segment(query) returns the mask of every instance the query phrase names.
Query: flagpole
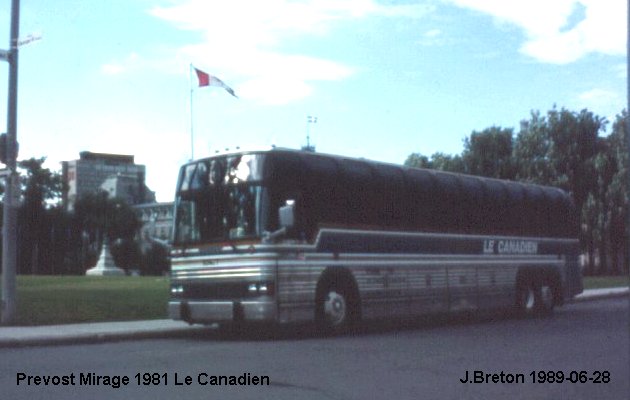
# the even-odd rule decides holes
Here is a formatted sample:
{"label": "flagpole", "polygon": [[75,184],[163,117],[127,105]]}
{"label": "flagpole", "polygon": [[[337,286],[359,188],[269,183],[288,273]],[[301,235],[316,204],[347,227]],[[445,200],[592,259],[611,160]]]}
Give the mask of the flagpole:
{"label": "flagpole", "polygon": [[[194,125],[193,110],[194,106],[193,102],[195,82],[199,82],[197,87],[204,87],[211,86],[220,87],[226,90],[231,95],[236,98],[238,98],[233,89],[227,85],[217,77],[209,74],[193,67],[193,63],[190,63],[190,119],[191,153],[191,160],[194,160]],[[197,77],[198,81],[195,81],[193,76]],[[195,70],[195,74],[193,74],[193,69]]]}
{"label": "flagpole", "polygon": [[190,78],[190,131],[191,153],[191,160],[194,160],[194,138],[193,117],[193,93],[194,89],[193,80],[193,66],[190,62],[189,74]]}

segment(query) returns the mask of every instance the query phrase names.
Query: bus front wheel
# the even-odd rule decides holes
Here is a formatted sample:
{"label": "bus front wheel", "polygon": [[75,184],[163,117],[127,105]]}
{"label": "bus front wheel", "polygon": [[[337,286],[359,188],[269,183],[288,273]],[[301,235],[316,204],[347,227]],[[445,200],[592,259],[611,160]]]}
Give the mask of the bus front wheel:
{"label": "bus front wheel", "polygon": [[348,283],[331,281],[320,290],[317,297],[316,306],[316,323],[319,329],[325,333],[337,333],[345,331],[349,328],[357,323],[359,319],[359,307],[356,295]]}

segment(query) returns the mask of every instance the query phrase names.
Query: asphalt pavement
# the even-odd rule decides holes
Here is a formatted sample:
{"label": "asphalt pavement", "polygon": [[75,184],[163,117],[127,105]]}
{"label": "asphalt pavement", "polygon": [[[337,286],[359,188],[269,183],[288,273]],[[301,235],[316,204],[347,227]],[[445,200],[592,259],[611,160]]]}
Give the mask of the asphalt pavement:
{"label": "asphalt pavement", "polygon": [[[206,326],[198,325],[190,325],[184,322],[169,320],[149,320],[143,321],[108,322],[72,324],[25,327],[21,326],[15,327],[0,327],[0,348],[12,347],[82,343],[91,343],[122,340],[175,337],[192,335],[210,329]],[[603,289],[590,289],[577,296],[573,301],[577,302],[595,300],[604,298],[628,296],[630,292],[630,288],[607,288]]]}

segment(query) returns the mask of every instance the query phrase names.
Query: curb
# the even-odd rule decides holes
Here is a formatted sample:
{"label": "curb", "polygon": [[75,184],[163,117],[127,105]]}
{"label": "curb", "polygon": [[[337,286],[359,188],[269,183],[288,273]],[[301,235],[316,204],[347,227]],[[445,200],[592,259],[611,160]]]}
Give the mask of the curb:
{"label": "curb", "polygon": [[183,326],[174,328],[133,329],[126,331],[108,331],[105,329],[100,332],[56,334],[49,333],[35,334],[29,336],[18,338],[14,337],[2,338],[2,328],[0,328],[0,348],[13,348],[43,346],[100,343],[130,340],[159,339],[201,336],[208,333],[212,328],[205,326]]}
{"label": "curb", "polygon": [[576,296],[573,300],[573,302],[578,302],[593,301],[603,299],[623,297],[630,295],[630,288],[609,288],[607,289],[597,289],[597,290],[587,294],[583,293]]}

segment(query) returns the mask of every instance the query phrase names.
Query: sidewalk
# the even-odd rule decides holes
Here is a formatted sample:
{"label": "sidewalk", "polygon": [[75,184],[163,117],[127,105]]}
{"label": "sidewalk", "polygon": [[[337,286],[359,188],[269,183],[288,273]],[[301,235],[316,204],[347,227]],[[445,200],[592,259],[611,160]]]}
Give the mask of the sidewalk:
{"label": "sidewalk", "polygon": [[[167,338],[189,336],[211,329],[205,326],[195,325],[191,326],[181,321],[165,320],[152,320],[148,321],[110,322],[27,327],[0,327],[0,348],[11,347],[64,344],[90,343],[121,340],[155,338]],[[629,288],[588,289],[575,298],[575,302],[595,300],[604,298],[628,296],[630,292]]]}

